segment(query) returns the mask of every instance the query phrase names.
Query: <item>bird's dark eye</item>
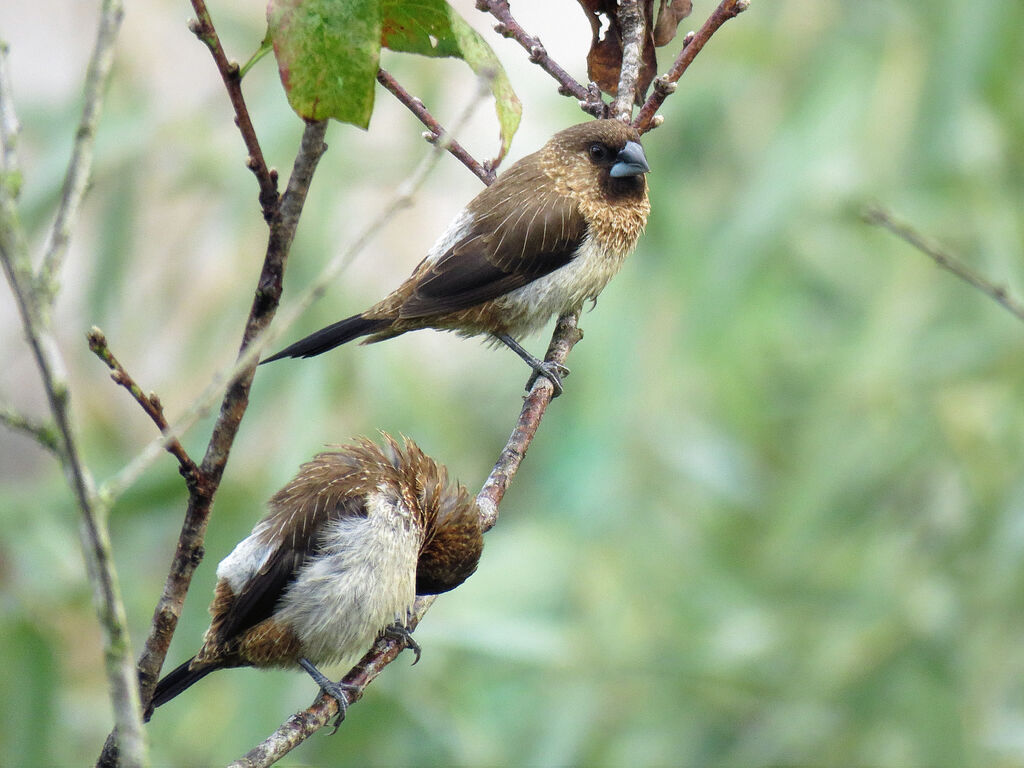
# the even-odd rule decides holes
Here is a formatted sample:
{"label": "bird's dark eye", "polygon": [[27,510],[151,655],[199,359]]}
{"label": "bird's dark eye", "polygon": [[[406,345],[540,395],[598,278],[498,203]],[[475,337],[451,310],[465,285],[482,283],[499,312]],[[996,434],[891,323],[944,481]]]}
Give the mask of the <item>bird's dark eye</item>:
{"label": "bird's dark eye", "polygon": [[605,161],[611,157],[611,150],[606,145],[599,143],[592,143],[588,149],[589,155],[592,161],[597,162]]}

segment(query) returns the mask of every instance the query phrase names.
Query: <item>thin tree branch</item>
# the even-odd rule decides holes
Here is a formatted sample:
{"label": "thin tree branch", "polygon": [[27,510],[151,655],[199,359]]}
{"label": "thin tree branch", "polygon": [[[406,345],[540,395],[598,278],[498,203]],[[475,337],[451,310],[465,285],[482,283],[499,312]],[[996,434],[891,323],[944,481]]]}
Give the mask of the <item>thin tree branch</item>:
{"label": "thin tree branch", "polygon": [[82,517],[80,538],[104,638],[105,665],[118,730],[123,736],[125,766],[139,766],[145,762],[146,748],[125,612],[111,552],[107,523],[108,502],[95,493],[93,480],[81,457],[70,414],[68,385],[60,352],[49,325],[58,276],[70,231],[91,173],[92,142],[113,55],[112,51],[123,12],[120,0],[104,0],[100,13],[99,28],[87,70],[83,116],[65,180],[65,190],[37,277],[32,271],[24,231],[18,216],[16,202],[20,180],[16,178],[13,142],[17,126],[6,68],[0,79],[0,120],[2,127],[4,173],[0,181],[0,260],[16,301],[27,341],[36,361],[57,432],[57,450],[64,473]]}
{"label": "thin tree branch", "polygon": [[667,74],[655,78],[653,91],[640,110],[633,122],[638,131],[642,134],[660,125],[661,120],[656,120],[656,113],[668,96],[675,91],[675,85],[695,58],[715,32],[729,20],[746,10],[749,6],[751,0],[723,0],[718,6],[697,33],[686,35],[681,51]]}
{"label": "thin tree branch", "polygon": [[12,220],[4,216],[0,226],[0,259],[19,308],[29,345],[37,362],[59,436],[58,455],[82,516],[81,538],[90,580],[94,588],[100,623],[104,631],[106,665],[119,733],[125,734],[123,741],[125,747],[124,764],[130,766],[143,765],[145,746],[142,733],[138,692],[126,626],[126,618],[112,556],[106,522],[109,503],[95,492],[93,481],[79,455],[77,441],[70,420],[67,383],[63,375],[64,366],[55,340],[37,302],[40,293],[23,280],[18,265],[27,262],[27,254],[16,254],[11,244],[20,235],[11,229]]}
{"label": "thin tree branch", "polygon": [[[444,129],[426,108],[420,99],[411,95],[386,70],[378,69],[377,80],[416,116],[430,131],[423,135],[429,143],[434,143],[445,133]],[[460,161],[486,185],[490,185],[494,181],[497,162],[481,164],[460,144],[455,139],[449,139],[446,150]]]}
{"label": "thin tree branch", "polygon": [[154,613],[153,624],[138,666],[143,702],[150,700],[194,572],[202,557],[202,544],[214,496],[219,484],[242,417],[248,405],[248,397],[256,365],[255,354],[245,354],[252,341],[268,326],[276,311],[281,294],[283,272],[314,171],[326,147],[323,140],[326,121],[308,123],[289,183],[271,225],[265,259],[241,345],[240,357],[244,356],[243,369],[229,382],[199,473],[195,491],[191,495],[172,564],[162,595]]}
{"label": "thin tree branch", "polygon": [[24,433],[30,437],[39,445],[52,453],[58,460],[62,459],[60,440],[54,422],[45,422],[33,419],[21,413],[12,407],[8,406],[0,406],[0,421],[12,430]]}
{"label": "thin tree branch", "polygon": [[189,23],[189,28],[210,51],[227,90],[235,115],[235,120],[249,154],[247,166],[256,176],[260,190],[259,199],[265,221],[270,222],[274,217],[279,200],[277,188],[278,176],[277,171],[268,168],[245,102],[241,87],[241,77],[238,64],[228,60],[213,24],[204,0],[190,0],[197,17]]}
{"label": "thin tree branch", "polygon": [[[515,475],[535,435],[553,395],[553,386],[549,380],[543,377],[538,377],[526,398],[518,420],[498,460],[477,496],[477,502],[481,512],[482,527],[486,531],[494,526],[498,517],[498,509],[505,492]],[[584,335],[578,327],[579,310],[559,317],[545,357],[549,361],[564,364],[573,347]]]}
{"label": "thin tree branch", "polygon": [[481,11],[490,13],[499,22],[493,26],[495,31],[504,37],[514,39],[528,52],[530,61],[538,65],[559,83],[558,92],[562,95],[575,97],[584,111],[598,118],[606,117],[608,108],[601,96],[600,89],[592,82],[587,88],[577,81],[564,69],[547,54],[546,50],[538,38],[528,34],[513,17],[507,0],[477,0],[476,8]]}
{"label": "thin tree branch", "polygon": [[14,108],[12,83],[11,85],[8,59],[9,45],[0,39],[0,172],[4,177],[2,183],[8,187],[14,187],[12,197],[16,199],[20,185],[17,149],[17,141],[20,130],[20,125]]}
{"label": "thin tree branch", "polygon": [[[114,382],[125,388],[139,404],[161,432],[166,432],[169,426],[164,415],[161,401],[154,392],[146,395],[109,349],[106,338],[100,329],[94,326],[87,335],[90,350],[112,370],[111,378]],[[177,458],[183,475],[190,489],[196,484],[198,476],[198,468],[177,438],[172,436],[166,443],[166,450]]]}
{"label": "thin tree branch", "polygon": [[995,284],[975,272],[954,256],[927,241],[925,237],[906,223],[895,219],[888,211],[876,206],[871,206],[861,216],[866,223],[883,228],[901,239],[933,260],[936,265],[950,272],[992,299],[1020,320],[1024,321],[1024,304],[1011,297],[1006,288]]}
{"label": "thin tree branch", "polygon": [[96,42],[88,65],[84,87],[84,102],[82,114],[75,136],[71,158],[65,178],[60,202],[54,222],[47,237],[43,258],[37,276],[39,288],[47,293],[51,301],[58,289],[56,281],[66,253],[72,226],[81,207],[91,174],[96,132],[102,108],[104,94],[114,60],[114,46],[124,14],[123,6],[120,0],[104,0]]}
{"label": "thin tree branch", "polygon": [[611,116],[624,122],[631,121],[635,101],[645,33],[650,20],[644,19],[643,10],[637,0],[619,0],[618,17],[623,33],[622,39],[623,43],[622,60],[617,94],[610,108]]}

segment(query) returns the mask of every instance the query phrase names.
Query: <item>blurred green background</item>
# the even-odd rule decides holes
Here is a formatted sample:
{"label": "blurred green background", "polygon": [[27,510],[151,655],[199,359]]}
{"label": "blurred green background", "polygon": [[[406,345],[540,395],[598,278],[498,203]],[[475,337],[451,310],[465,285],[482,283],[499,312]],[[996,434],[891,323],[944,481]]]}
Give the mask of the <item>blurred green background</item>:
{"label": "blurred green background", "polygon": [[[1022,765],[1024,753],[1024,325],[890,235],[862,224],[857,212],[872,200],[894,209],[1020,298],[1024,292],[1024,6],[1017,0],[859,2],[756,1],[712,40],[663,109],[666,125],[646,137],[654,212],[639,250],[581,323],[587,334],[572,356],[566,396],[555,402],[505,502],[476,576],[437,603],[416,634],[425,655],[414,669],[404,657],[385,671],[336,736],[316,735],[282,765]],[[142,387],[158,391],[173,419],[234,356],[266,243],[253,182],[210,56],[185,30],[186,2],[130,3],[100,136],[95,179],[72,249],[57,317],[87,462],[102,481],[154,436],[152,425],[87,352],[83,332],[96,323]],[[261,516],[263,502],[320,446],[383,429],[412,436],[471,487],[484,479],[517,416],[525,369],[512,354],[424,331],[379,345],[261,369],[215,508],[201,565],[167,664],[193,653],[204,631],[216,564]],[[0,430],[0,750],[5,765],[83,764],[94,760],[111,722],[99,638],[68,492],[56,464],[22,436]],[[24,217],[38,244],[51,217],[70,144],[97,5],[15,0],[0,7],[0,35],[8,40],[23,131]],[[381,90],[369,133],[333,124],[286,275],[286,306],[384,203],[425,152],[418,123]],[[315,695],[301,673],[232,670],[212,676],[158,712],[148,730],[156,765],[221,764],[239,756]],[[282,340],[293,339],[373,302],[404,277],[480,182],[447,159],[416,199]],[[171,459],[165,456],[115,506],[112,534],[137,654],[169,562],[186,495]],[[531,151],[554,131],[582,118],[514,44],[488,32],[526,106],[512,159]],[[246,93],[270,162],[287,174],[303,126],[287,108],[270,58],[246,78]],[[465,104],[473,82],[464,64],[390,55],[383,62],[448,124]],[[580,79],[590,30],[575,3],[513,2],[517,16]],[[37,378],[6,289],[0,308],[1,400],[41,414]],[[261,7],[214,2],[211,9],[231,56],[244,61],[263,35]],[[481,157],[497,149],[497,127],[485,103],[465,132],[465,143]],[[201,457],[212,420],[206,417],[184,440]],[[697,28],[714,4],[700,0],[684,28]],[[488,21],[467,0],[457,5],[485,33]]]}

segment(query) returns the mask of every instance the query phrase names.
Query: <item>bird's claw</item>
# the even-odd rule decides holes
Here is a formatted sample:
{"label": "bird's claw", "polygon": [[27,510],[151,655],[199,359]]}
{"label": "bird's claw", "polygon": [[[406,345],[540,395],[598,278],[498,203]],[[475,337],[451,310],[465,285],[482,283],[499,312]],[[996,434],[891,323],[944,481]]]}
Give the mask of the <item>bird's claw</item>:
{"label": "bird's claw", "polygon": [[542,361],[534,370],[526,385],[526,390],[530,391],[540,375],[544,377],[551,382],[553,389],[552,398],[557,397],[563,393],[563,386],[562,379],[570,374],[570,369],[559,363],[552,361]]}
{"label": "bird's claw", "polygon": [[305,658],[300,658],[299,663],[309,674],[321,689],[322,693],[333,698],[337,701],[339,709],[331,735],[336,733],[347,712],[348,702],[346,693],[359,694],[360,686],[341,682],[334,682],[327,678],[312,662]]}
{"label": "bird's claw", "polygon": [[320,683],[320,687],[324,694],[330,696],[336,700],[338,704],[339,710],[338,714],[334,721],[331,735],[337,732],[347,713],[348,702],[346,694],[348,692],[355,693],[359,690],[358,686],[344,683],[327,681],[326,683]]}
{"label": "bird's claw", "polygon": [[395,623],[385,628],[384,634],[405,641],[406,647],[414,652],[415,658],[412,665],[418,663],[421,657],[421,646],[412,638],[412,633],[407,627],[400,623]]}

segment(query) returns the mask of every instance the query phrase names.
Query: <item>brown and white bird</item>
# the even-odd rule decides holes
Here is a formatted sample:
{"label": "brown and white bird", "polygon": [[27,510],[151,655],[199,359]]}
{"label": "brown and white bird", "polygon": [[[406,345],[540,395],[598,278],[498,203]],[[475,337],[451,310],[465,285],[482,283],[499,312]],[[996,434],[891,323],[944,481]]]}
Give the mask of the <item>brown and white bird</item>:
{"label": "brown and white bird", "polygon": [[486,334],[514,350],[538,374],[550,379],[558,395],[566,369],[534,358],[515,339],[540,329],[549,319],[597,297],[636,246],[650,211],[644,174],[650,170],[636,130],[618,120],[596,120],[568,128],[554,135],[540,150],[515,163],[459,213],[413,273],[397,290],[364,312],[327,326],[262,361],[268,362],[285,357],[313,357],[363,335],[369,344],[422,328],[454,331],[466,337]]}
{"label": "brown and white bird", "polygon": [[344,686],[330,682],[315,665],[357,660],[383,631],[392,630],[411,640],[404,626],[416,596],[446,592],[461,584],[476,569],[483,545],[476,502],[462,485],[449,483],[446,470],[406,438],[403,449],[386,433],[382,448],[365,439],[339,449],[322,453],[301,467],[296,477],[270,499],[268,513],[218,566],[214,601],[210,607],[212,621],[197,654],[159,681],[145,716],[214,670],[232,667],[304,667],[324,691],[338,699],[341,717],[345,712]]}

